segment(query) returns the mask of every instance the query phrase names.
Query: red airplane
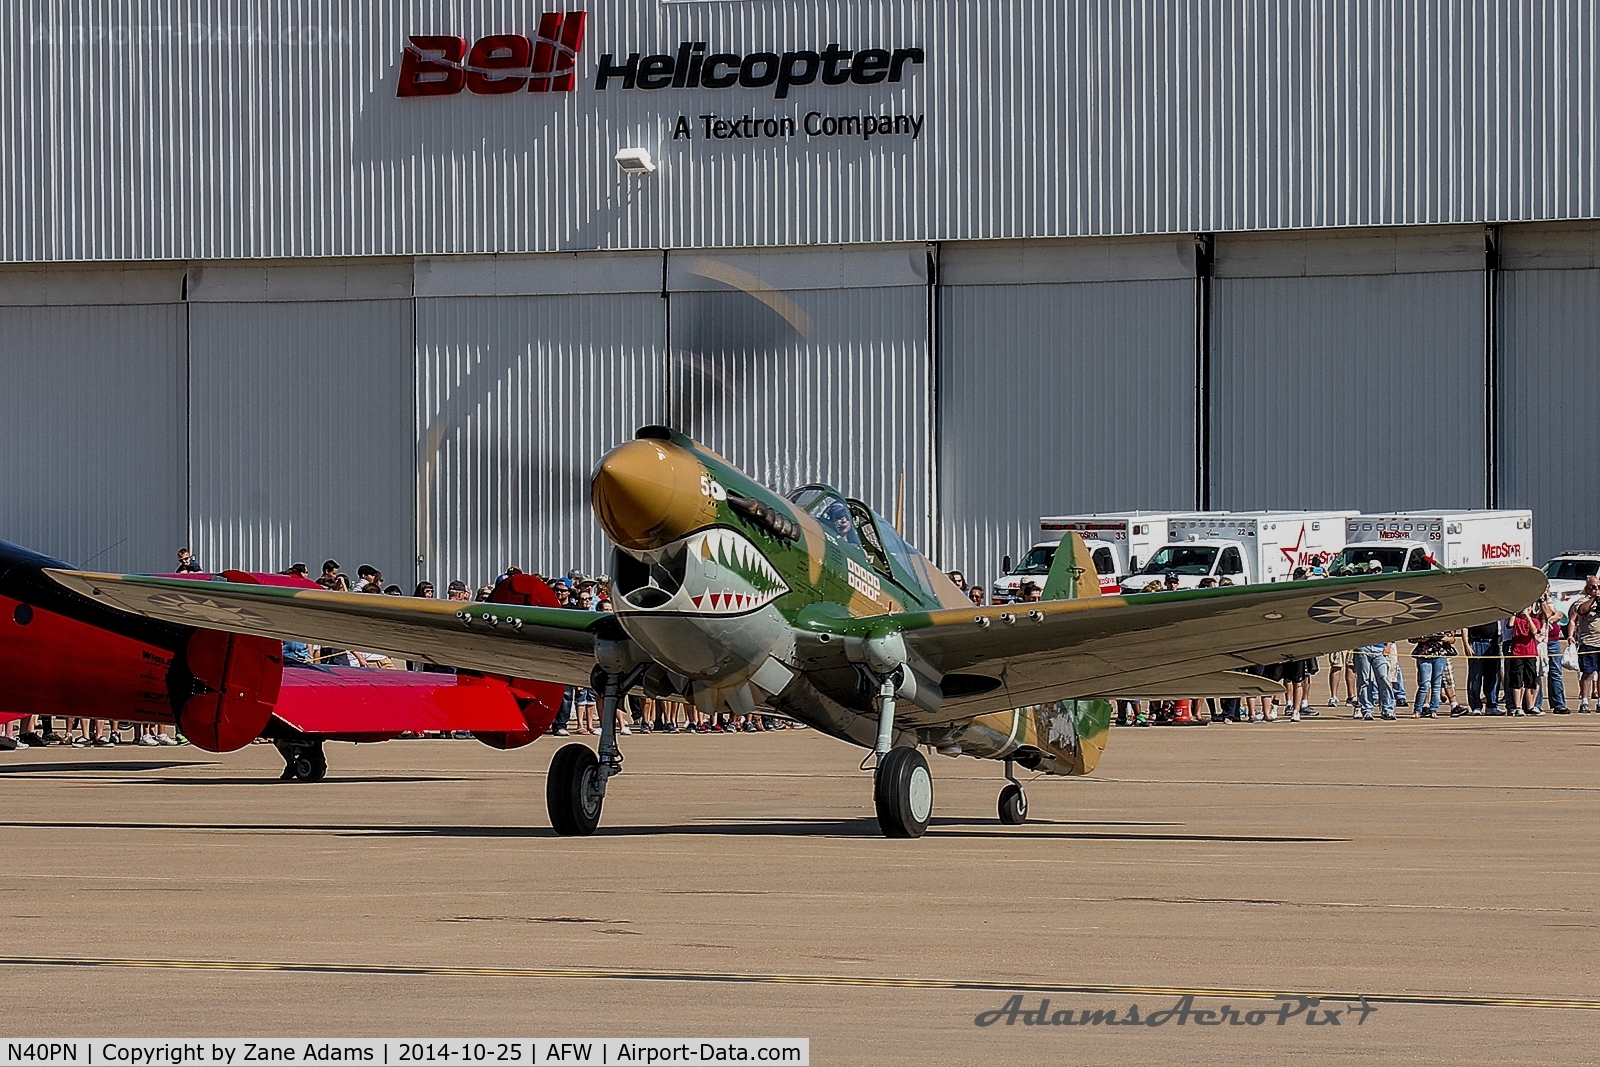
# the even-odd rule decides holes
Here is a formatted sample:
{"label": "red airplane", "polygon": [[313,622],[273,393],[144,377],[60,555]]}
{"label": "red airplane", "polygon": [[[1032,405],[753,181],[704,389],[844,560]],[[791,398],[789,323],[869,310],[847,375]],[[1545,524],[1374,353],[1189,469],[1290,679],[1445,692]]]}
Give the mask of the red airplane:
{"label": "red airplane", "polygon": [[[260,737],[272,740],[285,760],[284,780],[317,781],[327,773],[324,741],[372,742],[393,739],[406,732],[467,730],[490,747],[509,749],[527,745],[550,728],[564,696],[561,685],[465,671],[455,674],[284,664],[280,641],[172,624],[111,611],[52,582],[42,571],[63,563],[0,540],[0,723],[25,715],[83,717],[174,725],[194,744],[210,752],[231,752]],[[557,606],[553,592],[537,577],[515,574],[499,581],[492,602]],[[297,577],[226,571],[220,577],[244,583],[312,585]]]}

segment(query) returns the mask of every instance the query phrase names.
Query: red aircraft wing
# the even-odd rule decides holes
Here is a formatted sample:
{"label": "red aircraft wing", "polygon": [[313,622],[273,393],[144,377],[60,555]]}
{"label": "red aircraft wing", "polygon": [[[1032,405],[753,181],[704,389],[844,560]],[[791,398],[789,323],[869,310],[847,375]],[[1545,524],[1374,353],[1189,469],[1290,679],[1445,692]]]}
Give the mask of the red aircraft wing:
{"label": "red aircraft wing", "polygon": [[476,676],[330,666],[292,666],[285,669],[274,714],[287,725],[307,735],[328,737],[394,735],[407,731],[521,732],[529,729],[513,689],[501,680]]}

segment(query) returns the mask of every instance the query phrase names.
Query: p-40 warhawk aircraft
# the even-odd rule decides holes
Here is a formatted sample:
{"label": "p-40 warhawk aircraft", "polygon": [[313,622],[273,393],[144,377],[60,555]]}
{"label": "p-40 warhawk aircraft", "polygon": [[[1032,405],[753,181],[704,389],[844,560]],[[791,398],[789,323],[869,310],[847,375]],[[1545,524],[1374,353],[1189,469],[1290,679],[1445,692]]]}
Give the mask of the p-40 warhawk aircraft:
{"label": "p-40 warhawk aircraft", "polygon": [[1102,596],[1080,539],[1058,557],[1042,603],[976,608],[878,513],[824,485],[809,485],[783,497],[746,477],[722,458],[668,428],[648,427],[604,457],[590,482],[593,511],[614,545],[613,615],[547,607],[440,602],[277,587],[56,571],[55,580],[113,607],[166,620],[261,636],[381,650],[434,663],[595,688],[604,696],[598,752],[574,742],[555,753],[547,777],[550,822],[560,834],[589,834],[597,827],[608,782],[623,766],[615,735],[616,707],[630,690],[688,700],[704,711],[772,709],[872,751],[877,819],[887,837],[919,837],[929,824],[933,797],[931,774],[919,748],[1005,761],[1001,821],[1022,823],[1027,803],[1013,765],[1060,776],[1090,773],[1104,751],[1114,699],[1255,695],[1279,691],[1276,684],[1237,669],[1483,622],[1521,609],[1544,589],[1544,575],[1530,566],[1424,573],[1129,596]]}

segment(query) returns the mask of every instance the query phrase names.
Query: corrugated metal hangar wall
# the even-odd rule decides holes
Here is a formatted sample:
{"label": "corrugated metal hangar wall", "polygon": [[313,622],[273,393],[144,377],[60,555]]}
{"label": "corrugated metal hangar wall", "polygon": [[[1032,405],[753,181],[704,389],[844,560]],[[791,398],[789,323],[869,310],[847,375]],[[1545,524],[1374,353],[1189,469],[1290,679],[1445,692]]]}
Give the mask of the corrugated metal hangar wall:
{"label": "corrugated metal hangar wall", "polygon": [[[200,259],[818,245],[1525,221],[1600,217],[1600,93],[1595,93],[1600,21],[1593,4],[1526,0],[1073,0],[737,0],[733,2],[362,0],[330,5],[304,0],[15,0],[0,7],[0,33],[15,45],[0,98],[0,261]],[[587,10],[572,91],[397,96],[408,35],[535,35],[546,11]],[[840,80],[821,69],[780,95],[774,71],[751,67],[746,85],[688,85],[675,64],[680,42],[734,57],[799,50],[919,50],[923,60]],[[914,133],[807,135],[804,119],[821,115],[924,118]],[[657,53],[672,66],[670,78],[598,85],[599,60]],[[790,119],[793,134],[708,138],[703,116]],[[648,147],[662,166],[650,179],[620,179],[611,157],[623,146]]]}
{"label": "corrugated metal hangar wall", "polygon": [[[184,541],[209,565],[280,568],[293,561],[373,562],[394,580],[486,578],[510,563],[547,571],[606,565],[584,486],[598,456],[643,424],[666,419],[780,488],[823,479],[873,502],[946,565],[982,575],[1029,543],[1041,512],[1194,507],[1204,492],[1213,508],[1482,506],[1491,501],[1536,509],[1539,553],[1592,544],[1600,509],[1581,485],[1583,398],[1600,388],[1600,225],[1500,227],[1497,270],[1487,272],[1483,227],[1218,236],[1212,253],[1209,368],[1197,353],[1198,261],[1193,237],[965,243],[723,253],[628,253],[107,267],[0,267],[0,335],[21,375],[0,403],[10,460],[0,507],[2,535],[96,567],[161,568]],[[1210,466],[1195,462],[1201,437],[1210,436]]]}
{"label": "corrugated metal hangar wall", "polygon": [[[94,567],[157,569],[186,541],[212,566],[371,561],[393,579],[484,579],[510,562],[545,570],[605,566],[583,482],[600,453],[648,421],[674,422],[776,486],[827,479],[872,501],[945,564],[983,575],[1028,543],[1041,511],[1186,507],[1533,506],[1539,552],[1597,545],[1600,503],[1576,488],[1598,458],[1577,425],[1600,371],[1596,60],[1600,23],[1594,6],[1516,2],[1109,0],[747,0],[737,3],[591,0],[569,88],[552,78],[419,97],[400,94],[410,35],[537,35],[571,17],[528,0],[196,3],[24,0],[0,10],[17,55],[0,70],[0,188],[1,534]],[[825,49],[835,41],[868,63],[779,88],[766,51]],[[679,43],[705,42],[752,84],[715,87]],[[621,174],[611,158],[620,147],[647,147],[661,167],[644,178]],[[887,121],[880,135],[809,133],[815,121]],[[624,66],[636,52],[642,65],[601,85],[603,56]],[[674,73],[644,86],[652,53]],[[738,138],[713,132],[716,118],[744,123]]]}

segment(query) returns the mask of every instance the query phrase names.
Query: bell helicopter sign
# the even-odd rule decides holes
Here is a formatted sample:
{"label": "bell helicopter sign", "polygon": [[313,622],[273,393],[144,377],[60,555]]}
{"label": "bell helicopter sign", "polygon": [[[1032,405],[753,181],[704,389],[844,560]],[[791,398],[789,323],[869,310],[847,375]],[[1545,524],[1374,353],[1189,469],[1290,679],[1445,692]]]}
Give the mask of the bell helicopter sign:
{"label": "bell helicopter sign", "polygon": [[[770,90],[774,100],[787,100],[795,89],[890,86],[908,83],[926,63],[922,47],[848,48],[837,42],[792,50],[713,51],[707,42],[683,41],[671,52],[612,51],[599,55],[590,85],[598,92]],[[540,17],[536,34],[495,33],[471,41],[459,35],[411,35],[402,51],[396,95],[401,98],[572,92],[579,87],[578,59],[588,26],[588,12],[547,12]],[[876,139],[897,137],[918,140],[926,116],[869,107],[766,113],[683,113],[670,120],[673,140],[739,141],[829,138]]]}

